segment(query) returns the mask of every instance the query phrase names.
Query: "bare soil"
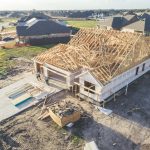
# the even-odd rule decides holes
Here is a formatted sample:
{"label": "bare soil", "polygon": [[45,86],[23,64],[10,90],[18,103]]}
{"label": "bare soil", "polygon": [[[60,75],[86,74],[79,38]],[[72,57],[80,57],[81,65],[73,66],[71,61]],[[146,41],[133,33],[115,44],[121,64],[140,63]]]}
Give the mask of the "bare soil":
{"label": "bare soil", "polygon": [[33,62],[27,59],[23,58],[19,57],[21,58],[10,58],[13,60],[11,60],[15,67],[11,68],[6,76],[2,76],[4,77],[0,79],[0,89],[5,87],[25,77],[24,76],[24,75],[29,72],[33,71]]}
{"label": "bare soil", "polygon": [[84,109],[85,113],[83,117],[70,129],[66,128],[59,128],[49,117],[46,121],[41,121],[37,119],[40,113],[40,109],[36,106],[16,116],[4,121],[0,123],[0,150],[52,150],[83,150],[84,143],[86,142],[94,140],[98,146],[100,150],[150,150],[150,72],[145,75],[136,81],[136,82],[129,86],[128,95],[123,95],[116,97],[116,100],[111,102],[106,105],[106,108],[113,110],[113,114],[109,116],[104,115],[91,104],[85,101],[74,98],[70,96],[66,96],[73,102],[78,104]]}
{"label": "bare soil", "polygon": [[0,130],[0,150],[67,150],[65,149],[72,150],[76,149],[78,150],[82,149],[83,144],[82,140],[80,140],[73,134],[70,133],[72,132],[66,129],[63,129],[58,126],[49,118],[47,120],[43,121],[38,120],[39,115],[41,110],[35,108],[35,107],[15,117],[1,123]]}

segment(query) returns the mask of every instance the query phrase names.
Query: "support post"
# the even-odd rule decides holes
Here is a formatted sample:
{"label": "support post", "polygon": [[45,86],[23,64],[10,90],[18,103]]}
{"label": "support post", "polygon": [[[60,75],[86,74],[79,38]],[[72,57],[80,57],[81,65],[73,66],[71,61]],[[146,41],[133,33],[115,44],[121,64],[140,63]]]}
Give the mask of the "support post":
{"label": "support post", "polygon": [[87,100],[89,101],[89,88],[88,91],[88,96]]}
{"label": "support post", "polygon": [[48,69],[45,67],[43,67],[44,76],[47,77],[48,77]]}
{"label": "support post", "polygon": [[127,95],[128,91],[128,85],[127,83],[125,91],[125,95]]}
{"label": "support post", "polygon": [[77,85],[75,83],[75,97],[76,97]]}
{"label": "support post", "polygon": [[114,101],[116,101],[116,93],[114,93]]}
{"label": "support post", "polygon": [[105,106],[105,101],[103,101],[103,109]]}
{"label": "support post", "polygon": [[71,92],[73,95],[73,84],[71,87]]}
{"label": "support post", "polygon": [[38,72],[37,65],[36,61],[34,61],[34,65],[35,73],[37,73]]}
{"label": "support post", "polygon": [[79,96],[79,101],[80,99],[80,92],[78,98]]}
{"label": "support post", "polygon": [[97,96],[97,100],[98,102],[99,97],[98,93]]}

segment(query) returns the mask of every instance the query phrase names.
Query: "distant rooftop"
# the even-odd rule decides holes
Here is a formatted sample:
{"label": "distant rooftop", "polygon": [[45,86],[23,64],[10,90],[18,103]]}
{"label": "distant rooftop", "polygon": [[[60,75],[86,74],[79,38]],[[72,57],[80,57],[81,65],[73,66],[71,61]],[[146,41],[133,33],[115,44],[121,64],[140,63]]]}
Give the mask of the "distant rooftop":
{"label": "distant rooftop", "polygon": [[32,19],[32,18],[41,19],[48,19],[46,20],[51,19],[53,19],[51,17],[46,15],[43,13],[34,12],[29,15],[24,17],[23,17],[19,20],[17,21],[20,22],[26,22]]}
{"label": "distant rooftop", "polygon": [[133,29],[137,31],[141,31],[144,32],[145,28],[145,20],[139,20],[135,22],[124,27],[125,28],[129,29]]}
{"label": "distant rooftop", "polygon": [[140,19],[130,24],[125,26],[124,28],[130,29],[134,29],[136,31],[146,32],[144,31],[149,32],[150,32],[150,15],[146,13],[142,14],[144,15],[140,15],[142,16],[138,18]]}
{"label": "distant rooftop", "polygon": [[17,32],[18,36],[29,36],[42,35],[46,35],[60,33],[70,33],[70,29],[64,25],[60,23],[58,23],[58,21],[53,20],[41,19],[33,18],[25,22],[19,22],[17,26]]}

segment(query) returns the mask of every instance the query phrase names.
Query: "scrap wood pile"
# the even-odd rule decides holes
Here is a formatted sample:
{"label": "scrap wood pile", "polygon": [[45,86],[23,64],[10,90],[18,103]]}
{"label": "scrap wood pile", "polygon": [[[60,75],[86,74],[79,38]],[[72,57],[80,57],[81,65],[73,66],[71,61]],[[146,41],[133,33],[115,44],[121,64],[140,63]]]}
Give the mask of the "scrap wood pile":
{"label": "scrap wood pile", "polygon": [[51,109],[54,113],[60,117],[67,116],[73,114],[74,112],[79,110],[79,108],[75,106],[74,105],[73,103],[69,102],[62,101],[62,102],[57,103],[52,105],[51,108]]}
{"label": "scrap wood pile", "polygon": [[63,69],[70,72],[75,72],[83,68],[89,71],[103,84],[108,84],[111,79],[136,65],[142,61],[150,57],[150,52],[148,43],[145,39],[141,34],[124,32],[116,31],[112,30],[92,29],[81,29],[71,40],[68,44],[59,44],[56,46],[41,54],[34,58],[34,60],[42,65],[47,64]]}
{"label": "scrap wood pile", "polygon": [[42,120],[48,117],[51,117],[54,122],[56,122],[59,126],[63,127],[68,124],[71,123],[73,123],[79,120],[81,116],[82,112],[83,114],[83,109],[78,105],[75,104],[70,101],[68,100],[70,99],[64,99],[59,102],[55,103],[50,106],[46,107],[44,112],[43,112],[39,118],[40,119]]}

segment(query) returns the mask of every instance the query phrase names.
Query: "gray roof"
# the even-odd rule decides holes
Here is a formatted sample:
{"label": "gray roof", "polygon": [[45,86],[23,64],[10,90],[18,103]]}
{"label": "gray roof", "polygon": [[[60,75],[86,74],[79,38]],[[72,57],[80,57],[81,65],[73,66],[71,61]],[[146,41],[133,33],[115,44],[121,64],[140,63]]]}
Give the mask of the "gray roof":
{"label": "gray roof", "polygon": [[144,30],[148,32],[150,32],[150,13],[145,13],[142,15],[142,19],[146,20],[145,21],[145,29]]}
{"label": "gray roof", "polygon": [[145,21],[145,30],[146,32],[150,32],[150,18],[147,18]]}
{"label": "gray roof", "polygon": [[107,26],[111,27],[112,25],[113,18],[109,18],[107,19],[103,19],[99,21],[100,26]]}
{"label": "gray roof", "polygon": [[146,32],[150,32],[150,18],[146,18],[148,19],[142,19],[128,25],[123,27],[123,28],[130,29],[134,29],[136,31]]}
{"label": "gray roof", "polygon": [[99,21],[100,26],[107,26],[111,27],[115,29],[120,29],[126,22],[125,18],[123,17],[112,17],[114,18],[109,18],[104,20],[100,20],[100,23]]}
{"label": "gray roof", "polygon": [[128,21],[129,21],[135,17],[137,15],[124,15],[123,17]]}
{"label": "gray roof", "polygon": [[22,17],[19,21],[18,19],[18,22],[24,22],[28,21],[33,18],[40,19],[51,19],[51,17],[44,14],[42,13],[34,12],[30,14],[30,15]]}
{"label": "gray roof", "polygon": [[18,36],[29,36],[42,35],[46,35],[60,33],[70,33],[70,29],[69,28],[65,26],[60,24],[57,22],[53,20],[50,20],[40,19],[33,18],[29,20],[30,21],[24,22],[22,24],[22,22],[17,25],[17,28],[16,26]]}
{"label": "gray roof", "polygon": [[113,18],[112,27],[115,29],[119,29],[127,23],[126,19],[123,17],[115,17]]}
{"label": "gray roof", "polygon": [[111,27],[115,29],[120,29],[121,28],[130,22],[136,17],[138,16],[136,15],[125,15],[123,16],[114,16],[114,17],[103,20],[100,20],[100,26],[107,26]]}
{"label": "gray roof", "polygon": [[150,14],[149,13],[145,13],[140,17],[143,19],[150,19]]}
{"label": "gray roof", "polygon": [[129,29],[133,29],[137,31],[141,31],[144,32],[145,25],[145,21],[141,20],[139,20],[135,22],[123,27],[124,28]]}

